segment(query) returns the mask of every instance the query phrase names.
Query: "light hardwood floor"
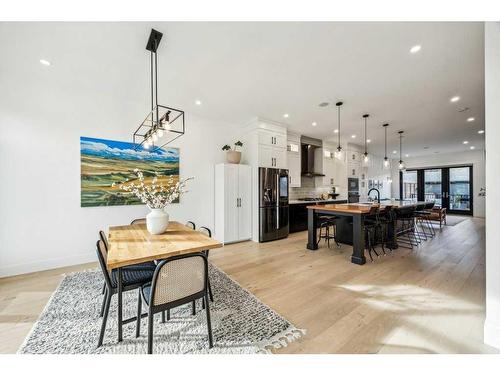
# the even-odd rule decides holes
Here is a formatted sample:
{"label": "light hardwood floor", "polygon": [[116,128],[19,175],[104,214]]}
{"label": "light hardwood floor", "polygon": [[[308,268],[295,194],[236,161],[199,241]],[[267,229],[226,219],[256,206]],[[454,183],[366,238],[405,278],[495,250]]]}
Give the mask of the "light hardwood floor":
{"label": "light hardwood floor", "polygon": [[[296,233],[283,240],[264,244],[249,242],[231,245],[211,251],[210,257],[213,262],[264,302],[299,327],[307,329],[307,335],[276,353],[493,353],[498,351],[483,344],[483,326],[485,310],[485,264],[484,219],[468,219],[452,227],[444,227],[438,236],[414,250],[400,248],[391,255],[385,256],[363,266],[349,263],[351,248],[347,246],[329,249],[322,244],[319,250],[314,252],[305,249],[306,232]],[[95,263],[14,277],[0,280],[0,352],[11,353],[16,351],[61,279],[63,273],[95,267]]]}

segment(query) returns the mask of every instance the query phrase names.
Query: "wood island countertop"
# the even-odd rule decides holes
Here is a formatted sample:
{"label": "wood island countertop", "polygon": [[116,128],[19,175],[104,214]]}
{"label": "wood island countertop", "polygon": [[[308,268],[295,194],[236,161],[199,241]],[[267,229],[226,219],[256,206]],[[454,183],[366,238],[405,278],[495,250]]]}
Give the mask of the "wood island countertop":
{"label": "wood island countertop", "polygon": [[[316,210],[327,211],[351,214],[365,214],[369,212],[371,207],[371,203],[347,203],[345,204],[320,204],[307,206],[308,209]],[[422,202],[402,201],[399,200],[395,201],[382,201],[379,208],[383,211],[386,206],[391,206],[397,209],[397,208],[409,206],[414,206],[428,203],[430,202]]]}

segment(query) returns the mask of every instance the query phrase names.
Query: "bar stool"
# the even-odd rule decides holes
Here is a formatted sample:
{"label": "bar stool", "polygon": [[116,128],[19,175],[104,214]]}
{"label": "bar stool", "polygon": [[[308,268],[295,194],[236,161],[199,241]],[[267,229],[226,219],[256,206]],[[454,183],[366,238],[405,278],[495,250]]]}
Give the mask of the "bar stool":
{"label": "bar stool", "polygon": [[317,244],[318,245],[323,238],[327,244],[328,248],[330,248],[330,240],[334,240],[338,248],[341,245],[337,242],[336,235],[336,221],[337,217],[333,216],[321,216],[317,219],[320,221],[319,230],[319,234]]}
{"label": "bar stool", "polygon": [[365,247],[368,251],[371,262],[374,262],[372,253],[373,251],[378,258],[380,256],[375,249],[377,229],[378,229],[380,225],[379,218],[379,206],[372,206],[369,211],[368,216],[365,220],[364,230],[365,242]]}

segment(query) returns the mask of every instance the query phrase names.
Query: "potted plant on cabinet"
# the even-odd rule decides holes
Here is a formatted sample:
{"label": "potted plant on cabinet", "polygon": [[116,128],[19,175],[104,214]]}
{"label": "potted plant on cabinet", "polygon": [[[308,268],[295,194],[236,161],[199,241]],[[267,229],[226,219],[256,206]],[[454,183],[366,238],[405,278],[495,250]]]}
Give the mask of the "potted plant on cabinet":
{"label": "potted plant on cabinet", "polygon": [[228,163],[235,164],[239,164],[241,160],[241,152],[236,149],[243,146],[243,143],[241,141],[237,141],[234,145],[234,149],[230,149],[232,148],[227,144],[222,147],[222,151],[226,151],[226,160]]}

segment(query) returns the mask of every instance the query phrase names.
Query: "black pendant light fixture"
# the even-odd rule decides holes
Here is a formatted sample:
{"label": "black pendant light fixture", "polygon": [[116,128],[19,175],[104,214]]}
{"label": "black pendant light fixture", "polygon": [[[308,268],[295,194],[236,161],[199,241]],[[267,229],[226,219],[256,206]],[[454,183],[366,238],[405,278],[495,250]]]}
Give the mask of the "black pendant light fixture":
{"label": "black pendant light fixture", "polygon": [[405,169],[405,165],[402,159],[402,145],[403,131],[399,131],[398,134],[399,134],[400,144],[400,158],[398,167],[400,171]]}
{"label": "black pendant light fixture", "polygon": [[383,125],[385,133],[385,151],[383,164],[383,168],[387,170],[388,169],[390,169],[390,162],[387,156],[387,127],[390,125],[387,123]]}
{"label": "black pendant light fixture", "polygon": [[156,30],[152,29],[146,46],[146,50],[150,51],[150,56],[151,110],[144,120],[133,134],[133,141],[137,148],[142,148],[152,150],[167,145],[185,133],[184,111],[166,106],[158,104],[158,62],[157,51],[163,34]]}
{"label": "black pendant light fixture", "polygon": [[340,101],[336,103],[337,108],[337,112],[338,128],[337,127],[338,133],[338,144],[337,148],[335,152],[335,157],[338,159],[343,159],[343,151],[341,145],[341,131],[340,127],[341,127],[340,113],[340,109],[343,104],[344,103]]}
{"label": "black pendant light fixture", "polygon": [[364,156],[363,160],[365,164],[369,163],[369,157],[367,149],[367,119],[369,116],[369,114],[365,114],[363,115],[364,121]]}

